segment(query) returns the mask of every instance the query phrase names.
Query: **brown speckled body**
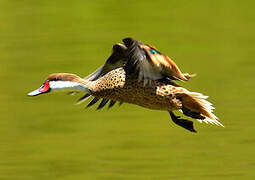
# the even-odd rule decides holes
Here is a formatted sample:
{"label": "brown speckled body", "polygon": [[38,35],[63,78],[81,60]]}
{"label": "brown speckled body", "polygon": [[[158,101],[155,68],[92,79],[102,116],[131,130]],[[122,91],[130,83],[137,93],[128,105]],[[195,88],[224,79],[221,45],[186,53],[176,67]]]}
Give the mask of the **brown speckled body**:
{"label": "brown speckled body", "polygon": [[134,104],[147,108],[151,109],[160,110],[166,110],[170,111],[174,110],[181,109],[181,102],[176,97],[177,93],[181,93],[187,91],[184,88],[162,83],[157,81],[152,81],[151,83],[144,86],[143,83],[138,81],[136,77],[132,76],[127,76],[125,71],[122,67],[112,71],[102,77],[96,81],[92,85],[91,83],[92,88],[89,88],[93,91],[92,95],[101,98],[105,98],[118,101]]}
{"label": "brown speckled body", "polygon": [[95,71],[84,78],[82,78],[74,74],[66,73],[54,73],[49,76],[40,88],[28,93],[29,96],[35,96],[57,90],[69,90],[71,95],[77,92],[81,92],[86,93],[78,99],[77,104],[81,103],[92,97],[94,98],[88,103],[86,107],[92,106],[100,100],[97,110],[102,109],[109,101],[108,108],[111,108],[118,101],[122,104],[123,102],[138,105],[150,109],[168,111],[170,116],[174,123],[192,132],[196,132],[192,121],[176,116],[173,111],[176,110],[181,110],[184,115],[199,121],[223,126],[220,122],[216,120],[217,118],[213,113],[214,108],[211,103],[206,100],[209,97],[197,92],[192,92],[174,83],[179,80],[187,81],[194,76],[187,73],[182,73],[178,66],[170,58],[159,52],[153,47],[131,38],[124,38],[123,43],[117,43],[113,45],[112,51],[111,55],[107,58],[106,62]]}

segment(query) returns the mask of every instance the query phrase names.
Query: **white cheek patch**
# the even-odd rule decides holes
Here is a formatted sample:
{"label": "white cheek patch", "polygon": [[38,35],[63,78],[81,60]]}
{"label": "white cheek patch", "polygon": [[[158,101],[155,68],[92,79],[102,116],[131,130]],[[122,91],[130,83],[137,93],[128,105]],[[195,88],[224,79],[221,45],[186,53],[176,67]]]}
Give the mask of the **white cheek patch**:
{"label": "white cheek patch", "polygon": [[67,81],[50,81],[49,84],[51,89],[54,90],[79,90],[83,91],[87,89],[85,85],[75,82]]}

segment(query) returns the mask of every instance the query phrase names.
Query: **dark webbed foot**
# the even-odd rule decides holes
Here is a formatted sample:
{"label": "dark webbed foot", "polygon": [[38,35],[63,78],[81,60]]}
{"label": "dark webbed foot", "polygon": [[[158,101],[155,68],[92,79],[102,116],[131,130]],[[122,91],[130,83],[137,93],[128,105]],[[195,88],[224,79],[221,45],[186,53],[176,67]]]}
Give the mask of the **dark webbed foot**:
{"label": "dark webbed foot", "polygon": [[201,114],[197,112],[193,112],[190,110],[184,107],[182,107],[182,111],[184,115],[185,113],[185,115],[195,119],[199,119],[202,120],[206,118],[203,116],[201,116]]}
{"label": "dark webbed foot", "polygon": [[173,122],[182,127],[192,132],[198,132],[194,129],[193,122],[188,120],[182,119],[180,119],[180,116],[174,116],[176,115],[172,112],[169,112],[170,115],[173,121]]}

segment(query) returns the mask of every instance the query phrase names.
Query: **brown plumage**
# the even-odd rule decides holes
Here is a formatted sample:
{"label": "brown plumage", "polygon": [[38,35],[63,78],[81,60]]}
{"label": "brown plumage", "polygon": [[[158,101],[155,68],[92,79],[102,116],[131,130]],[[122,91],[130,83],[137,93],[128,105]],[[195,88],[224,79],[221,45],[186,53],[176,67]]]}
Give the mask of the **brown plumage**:
{"label": "brown plumage", "polygon": [[32,96],[58,89],[67,89],[73,91],[84,91],[89,92],[79,99],[78,103],[82,103],[93,95],[94,97],[87,107],[92,106],[101,99],[102,99],[97,109],[100,109],[106,105],[110,99],[109,108],[112,107],[117,100],[122,104],[123,102],[138,105],[150,109],[168,111],[172,119],[175,123],[192,132],[196,132],[193,126],[193,122],[188,120],[182,119],[178,116],[174,115],[173,111],[178,110],[182,111],[185,115],[203,122],[215,124],[223,126],[220,122],[216,120],[216,116],[212,112],[213,108],[209,102],[205,100],[208,97],[196,92],[191,92],[175,83],[174,80],[181,80],[186,81],[193,76],[186,73],[182,73],[176,64],[168,57],[159,52],[153,47],[142,43],[131,38],[127,38],[123,40],[124,44],[117,43],[113,47],[113,52],[104,65],[90,75],[83,79],[76,75],[65,73],[58,73],[50,75],[45,82],[42,87],[28,94]]}

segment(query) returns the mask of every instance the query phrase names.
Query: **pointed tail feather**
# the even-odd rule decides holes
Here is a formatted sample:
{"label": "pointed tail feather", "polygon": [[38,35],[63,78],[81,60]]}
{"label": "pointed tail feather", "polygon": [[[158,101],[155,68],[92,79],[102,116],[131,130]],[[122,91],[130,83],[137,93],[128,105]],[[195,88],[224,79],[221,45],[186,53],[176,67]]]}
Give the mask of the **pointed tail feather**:
{"label": "pointed tail feather", "polygon": [[197,113],[203,116],[205,118],[196,118],[194,119],[198,119],[199,122],[202,122],[214,124],[224,127],[224,125],[220,123],[217,119],[218,119],[213,113],[213,109],[215,109],[210,102],[207,101],[208,96],[204,96],[203,94],[195,92],[186,92],[184,93],[179,93],[178,96],[181,100],[184,108],[188,109],[189,111],[193,113]]}

